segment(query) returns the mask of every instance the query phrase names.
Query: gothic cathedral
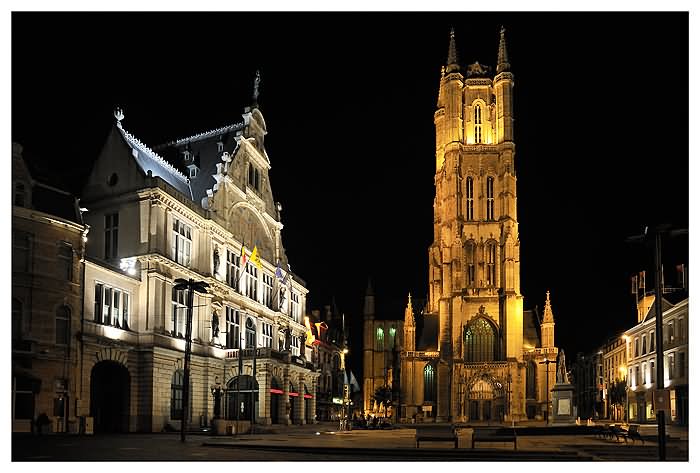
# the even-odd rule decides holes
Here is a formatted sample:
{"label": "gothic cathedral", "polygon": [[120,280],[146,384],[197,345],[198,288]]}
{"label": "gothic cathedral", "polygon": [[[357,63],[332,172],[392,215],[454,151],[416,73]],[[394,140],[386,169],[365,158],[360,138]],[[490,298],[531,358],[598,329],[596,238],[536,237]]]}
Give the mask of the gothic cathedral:
{"label": "gothic cathedral", "polygon": [[410,296],[403,321],[403,340],[400,358],[400,395],[393,405],[400,405],[396,420],[423,422],[467,421],[484,422],[544,418],[550,398],[547,392],[554,384],[555,367],[547,363],[556,360],[558,350],[554,345],[554,321],[548,292],[542,316],[536,310],[523,311],[523,297],[520,291],[520,242],[518,233],[513,106],[514,79],[506,52],[505,30],[501,29],[495,75],[489,67],[476,62],[463,68],[458,62],[454,30],[450,34],[447,63],[442,69],[437,106],[434,116],[436,132],[436,156],[434,214],[434,240],[428,251],[429,288],[428,297],[417,319]]}

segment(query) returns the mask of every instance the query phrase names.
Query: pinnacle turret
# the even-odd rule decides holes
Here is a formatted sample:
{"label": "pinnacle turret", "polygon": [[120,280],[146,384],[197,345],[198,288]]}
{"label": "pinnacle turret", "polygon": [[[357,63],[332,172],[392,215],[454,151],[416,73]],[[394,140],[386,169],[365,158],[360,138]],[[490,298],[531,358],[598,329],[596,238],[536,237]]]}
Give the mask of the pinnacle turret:
{"label": "pinnacle turret", "polygon": [[506,45],[505,34],[505,29],[502,25],[500,32],[500,38],[498,54],[498,61],[496,69],[496,74],[506,71],[510,71],[510,65],[508,61],[508,57]]}
{"label": "pinnacle turret", "polygon": [[412,304],[411,294],[409,292],[408,299],[408,303],[405,312],[405,318],[404,322],[406,326],[411,326],[415,325],[415,319]]}
{"label": "pinnacle turret", "polygon": [[454,28],[451,28],[450,35],[450,40],[448,52],[447,63],[447,67],[446,72],[448,73],[460,70],[459,69],[457,53]]}
{"label": "pinnacle turret", "polygon": [[551,292],[547,291],[543,318],[543,323],[552,323],[554,322],[553,315],[550,298],[550,293]]}

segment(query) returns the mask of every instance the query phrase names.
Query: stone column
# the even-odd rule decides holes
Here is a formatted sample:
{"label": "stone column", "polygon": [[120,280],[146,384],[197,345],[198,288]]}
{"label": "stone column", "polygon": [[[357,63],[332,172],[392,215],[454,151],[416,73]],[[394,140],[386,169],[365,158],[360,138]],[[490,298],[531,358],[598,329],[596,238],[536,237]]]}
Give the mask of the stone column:
{"label": "stone column", "polygon": [[298,380],[298,393],[297,402],[298,408],[296,411],[298,417],[299,425],[305,425],[305,401],[304,397],[305,391],[305,378],[303,374],[300,374]]}
{"label": "stone column", "polygon": [[290,411],[288,408],[290,401],[291,397],[289,395],[290,375],[288,366],[283,369],[282,381],[283,385],[283,393],[281,396],[281,409],[283,410],[280,416],[280,423],[290,425],[291,423],[290,415]]}

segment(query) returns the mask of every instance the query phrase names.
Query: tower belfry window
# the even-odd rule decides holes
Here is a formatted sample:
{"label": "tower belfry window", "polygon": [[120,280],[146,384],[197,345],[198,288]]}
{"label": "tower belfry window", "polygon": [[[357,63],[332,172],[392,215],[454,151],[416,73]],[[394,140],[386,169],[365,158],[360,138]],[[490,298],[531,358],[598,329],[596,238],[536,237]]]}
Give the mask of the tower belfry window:
{"label": "tower belfry window", "polygon": [[492,242],[486,245],[486,276],[487,286],[496,286],[496,270],[495,266],[496,258],[496,244]]}
{"label": "tower belfry window", "polygon": [[482,143],[482,125],[481,106],[477,104],[474,109],[474,125],[475,143]]}
{"label": "tower belfry window", "polygon": [[488,177],[486,184],[487,203],[486,210],[486,220],[494,220],[494,208],[495,204],[494,195],[494,177]]}
{"label": "tower belfry window", "polygon": [[473,179],[470,175],[466,181],[466,220],[474,220],[474,208]]}

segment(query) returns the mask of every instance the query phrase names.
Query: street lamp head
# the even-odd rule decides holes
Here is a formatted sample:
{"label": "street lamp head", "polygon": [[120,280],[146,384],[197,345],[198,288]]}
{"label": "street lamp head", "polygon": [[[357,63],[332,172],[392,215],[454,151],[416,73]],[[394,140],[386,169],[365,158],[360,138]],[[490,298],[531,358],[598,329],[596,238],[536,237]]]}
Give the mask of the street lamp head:
{"label": "street lamp head", "polygon": [[342,351],[343,354],[348,354],[349,352],[350,351],[346,348],[345,347]]}

